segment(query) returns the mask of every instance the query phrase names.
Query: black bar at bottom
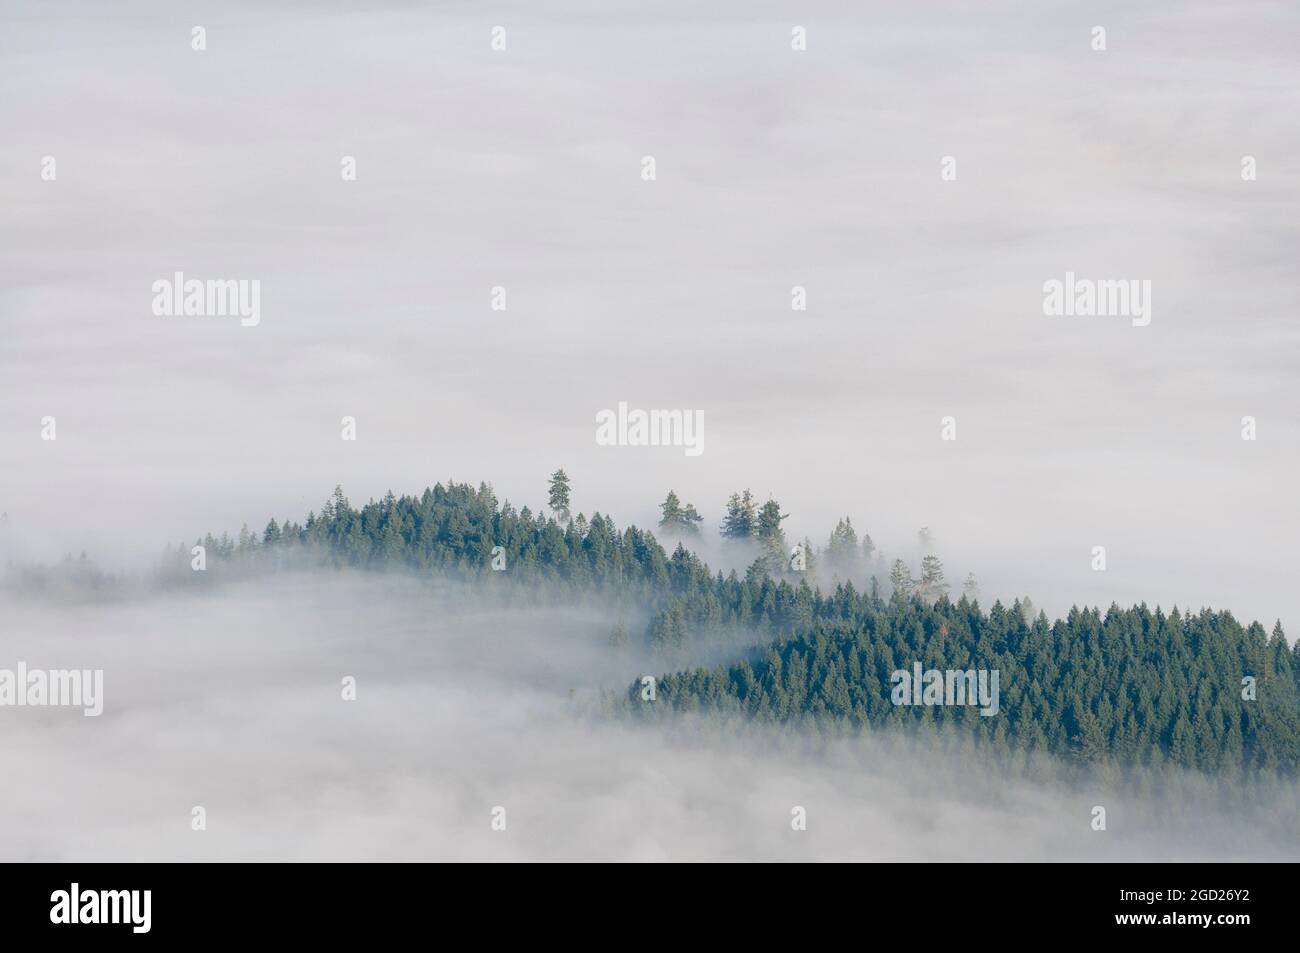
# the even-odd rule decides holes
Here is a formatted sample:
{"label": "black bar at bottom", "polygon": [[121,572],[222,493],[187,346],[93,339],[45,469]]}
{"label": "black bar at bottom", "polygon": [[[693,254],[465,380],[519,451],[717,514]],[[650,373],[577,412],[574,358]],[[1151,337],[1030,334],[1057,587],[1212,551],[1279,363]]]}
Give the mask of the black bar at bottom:
{"label": "black bar at bottom", "polygon": [[705,919],[704,931],[752,936],[809,928],[820,932],[851,920],[866,942],[891,936],[990,942],[1029,930],[1064,939],[1134,936],[1229,943],[1289,930],[1295,918],[1285,905],[1294,871],[1288,865],[1206,864],[1054,865],[874,865],[870,870],[831,865],[773,869],[735,863],[706,874],[691,864],[649,872],[628,864],[612,874],[579,864],[540,872],[532,866],[406,864],[73,864],[8,865],[0,907],[6,938],[100,943],[279,938],[326,941],[396,939],[430,926],[449,940],[456,930],[471,930],[484,939],[526,929],[528,923],[575,938],[596,927],[620,927],[657,945],[674,919],[680,929]]}

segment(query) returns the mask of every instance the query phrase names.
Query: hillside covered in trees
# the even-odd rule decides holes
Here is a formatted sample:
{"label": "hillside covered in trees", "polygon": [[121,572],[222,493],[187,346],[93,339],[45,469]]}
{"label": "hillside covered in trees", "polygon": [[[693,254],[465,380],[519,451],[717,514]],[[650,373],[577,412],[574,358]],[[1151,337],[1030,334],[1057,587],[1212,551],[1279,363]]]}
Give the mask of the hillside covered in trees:
{"label": "hillside covered in trees", "polygon": [[[1243,627],[1226,612],[1166,613],[1146,608],[1073,609],[1066,618],[1049,623],[1043,615],[1027,623],[1018,607],[995,603],[987,614],[966,599],[925,604],[917,597],[876,600],[845,592],[817,604],[810,622],[794,638],[770,646],[756,658],[730,666],[665,675],[658,680],[655,706],[641,704],[638,683],[629,690],[627,708],[645,717],[671,711],[735,712],[763,722],[801,723],[838,733],[903,721],[938,727],[958,726],[998,750],[1012,747],[1064,756],[1086,765],[1110,761],[1158,767],[1166,763],[1210,772],[1295,774],[1300,765],[1300,699],[1295,678],[1300,665],[1278,627],[1270,638],[1258,624]],[[986,719],[973,706],[895,706],[890,697],[891,674],[920,660],[925,668],[1000,671],[1000,712]],[[1242,676],[1255,675],[1258,685],[1255,699],[1242,699]]]}
{"label": "hillside covered in trees", "polygon": [[[853,583],[853,573],[830,568],[882,566],[867,535],[861,543],[843,520],[820,551],[805,540],[787,559],[778,504],[758,508],[746,493],[732,498],[722,536],[751,547],[754,558],[745,574],[714,572],[682,544],[669,553],[652,531],[619,527],[602,514],[570,516],[568,479],[559,470],[551,485],[551,516],[499,502],[490,487],[451,483],[354,507],[340,491],[302,523],[273,521],[260,533],[206,538],[167,552],[164,575],[171,584],[197,584],[200,578],[287,566],[396,568],[500,581],[546,593],[548,598],[582,597],[638,612],[647,622],[641,635],[670,666],[676,649],[716,639],[737,647],[730,665],[663,674],[653,704],[643,703],[638,682],[609,706],[632,718],[661,718],[689,710],[841,734],[897,723],[966,733],[993,748],[1062,755],[1082,766],[1110,763],[1181,767],[1228,775],[1300,774],[1300,645],[1290,649],[1280,626],[1243,625],[1226,612],[1076,607],[1054,622],[1020,602],[983,609],[970,591],[951,600],[938,557],[928,557],[916,582],[900,559],[893,562],[889,582]],[[919,663],[926,668],[999,671],[1001,706],[993,718],[967,706],[898,706],[891,699],[891,674]],[[700,514],[670,493],[658,536],[681,538],[699,534]],[[1241,687],[1248,676],[1256,682],[1253,699]],[[201,547],[205,573],[194,572]]]}

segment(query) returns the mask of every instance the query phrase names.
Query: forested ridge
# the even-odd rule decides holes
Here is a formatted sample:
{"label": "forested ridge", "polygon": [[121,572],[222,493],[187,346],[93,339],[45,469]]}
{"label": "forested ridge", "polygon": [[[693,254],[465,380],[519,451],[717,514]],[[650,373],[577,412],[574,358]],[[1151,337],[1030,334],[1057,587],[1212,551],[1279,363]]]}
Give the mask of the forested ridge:
{"label": "forested ridge", "polygon": [[[935,586],[915,584],[894,565],[887,597],[877,581],[809,586],[814,569],[790,570],[774,512],[777,539],[755,539],[756,557],[745,574],[715,572],[681,544],[669,554],[651,531],[619,527],[602,514],[569,516],[567,478],[552,485],[551,516],[499,503],[490,485],[438,484],[418,496],[386,497],[355,508],[340,491],[303,523],[272,521],[262,533],[200,540],[213,573],[296,564],[365,568],[397,567],[531,584],[641,607],[649,622],[641,636],[671,659],[674,649],[742,630],[754,647],[730,665],[661,675],[654,704],[642,703],[637,681],[613,705],[632,717],[661,718],[682,710],[742,715],[753,721],[803,726],[824,733],[847,733],[899,722],[968,732],[981,744],[1066,756],[1083,765],[1112,762],[1189,768],[1227,774],[1300,772],[1300,646],[1290,650],[1280,626],[1243,625],[1225,611],[1075,608],[1053,622],[1019,602],[982,609],[974,598],[949,599],[940,568]],[[919,662],[926,668],[999,670],[1001,705],[995,718],[965,706],[897,706],[890,698],[890,674]],[[671,493],[659,532],[697,533],[698,513],[686,519]],[[189,545],[167,553],[169,580],[195,582]],[[820,554],[809,545],[808,560],[843,558],[843,521]],[[1243,677],[1256,680],[1256,698],[1244,699]]]}
{"label": "forested ridge", "polygon": [[[637,683],[629,689],[625,709],[644,717],[661,716],[665,710],[735,712],[765,722],[798,722],[838,733],[899,722],[958,726],[997,749],[1010,746],[1064,756],[1086,765],[1110,761],[1158,767],[1166,764],[1232,774],[1260,772],[1294,774],[1300,766],[1300,700],[1295,679],[1300,663],[1277,628],[1270,638],[1258,623],[1243,627],[1229,613],[1206,610],[1192,616],[1146,608],[1072,609],[1066,618],[1051,623],[1042,615],[1028,624],[1018,608],[995,603],[987,614],[966,599],[925,604],[917,597],[881,602],[847,594],[819,605],[810,624],[793,639],[768,647],[756,660],[714,669],[698,669],[659,677],[655,705],[642,704]],[[985,718],[972,706],[895,706],[890,698],[891,673],[919,662],[926,668],[999,670],[1001,699],[997,716]],[[1256,699],[1242,698],[1242,676],[1257,678]]]}

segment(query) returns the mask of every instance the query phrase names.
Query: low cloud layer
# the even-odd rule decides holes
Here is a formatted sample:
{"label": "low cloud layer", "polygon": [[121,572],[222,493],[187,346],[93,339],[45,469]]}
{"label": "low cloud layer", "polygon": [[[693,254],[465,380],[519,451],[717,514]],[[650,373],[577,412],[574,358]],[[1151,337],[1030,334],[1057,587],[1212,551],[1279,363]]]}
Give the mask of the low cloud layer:
{"label": "low cloud layer", "polygon": [[[745,568],[716,536],[727,496],[745,488],[780,500],[788,538],[822,544],[841,515],[915,570],[917,528],[930,526],[954,588],[974,571],[983,603],[1027,595],[1052,615],[1079,604],[1211,606],[1300,629],[1291,533],[1300,518],[1296,398],[1300,9],[1293,4],[1158,0],[1148,4],[820,2],[800,12],[770,0],[667,0],[630,12],[592,0],[471,2],[274,5],[236,0],[194,11],[160,0],[115,5],[54,0],[0,8],[0,514],[0,566],[83,552],[109,571],[142,571],[166,543],[307,515],[340,483],[355,502],[450,479],[493,482],[500,498],[537,509],[557,466],[573,478],[573,509],[647,527],[670,487],[705,514],[703,552],[715,566]],[[810,757],[678,726],[640,729],[593,718],[591,698],[661,664],[604,644],[615,619],[602,609],[526,608],[390,578],[284,576],[207,593],[2,602],[0,664],[105,669],[105,713],[0,708],[0,856],[27,859],[439,858],[1070,859],[1296,857],[1295,798],[1277,804],[1278,823],[1204,813],[1169,819],[1160,798],[1112,805],[1106,835],[1088,829],[1093,794],[992,777],[980,761],[892,753],[868,737]],[[1044,315],[1043,283],[1067,276],[1151,282],[1150,322]],[[154,282],[175,275],[259,282],[258,322],[154,314]],[[621,405],[702,414],[704,449],[599,444],[597,413]],[[342,676],[358,678],[358,701],[339,700]],[[808,831],[790,831],[791,806],[808,809]],[[492,806],[507,807],[508,831],[489,830]],[[207,808],[208,831],[190,831],[192,806]],[[1243,415],[1257,418],[1258,440],[1239,439]],[[1093,25],[1108,29],[1107,51],[1090,48]],[[790,49],[794,25],[807,27],[807,50]],[[1241,180],[1242,156],[1257,159],[1258,179]],[[507,28],[508,49],[489,47],[494,25]],[[805,288],[807,311],[791,311],[792,287]],[[645,155],[656,157],[657,180],[640,179]],[[940,179],[942,157],[955,157],[956,180]]]}
{"label": "low cloud layer", "polygon": [[[138,596],[123,602],[68,606],[28,600],[2,606],[8,621],[0,664],[105,669],[105,712],[97,719],[58,709],[0,709],[0,855],[20,860],[711,859],[824,860],[1296,859],[1300,844],[1253,819],[1201,813],[1172,823],[1160,803],[1097,795],[992,775],[977,759],[950,759],[863,739],[800,755],[753,738],[742,741],[688,723],[633,727],[595,717],[590,701],[601,687],[623,689],[640,672],[659,672],[654,660],[606,644],[614,619],[593,609],[491,608],[498,597],[396,577],[288,575],[198,593]],[[1108,831],[1090,830],[1091,806],[1107,805]],[[340,679],[357,678],[357,701],[342,701]],[[506,807],[507,831],[491,831],[491,809]],[[207,831],[190,830],[191,808],[207,811]],[[807,831],[791,830],[791,809],[807,809]]]}
{"label": "low cloud layer", "polygon": [[[645,525],[670,487],[716,524],[729,493],[747,486],[783,502],[790,534],[821,542],[844,513],[892,552],[929,524],[946,559],[1004,598],[1026,594],[1053,613],[1077,603],[1209,605],[1297,628],[1289,527],[1300,521],[1294,368],[1297,345],[1299,7],[1284,2],[956,3],[773,2],[665,0],[634,12],[589,0],[416,3],[270,5],[238,0],[193,10],[168,2],[48,1],[0,8],[0,201],[6,212],[0,235],[0,507],[46,554],[153,557],[160,542],[306,514],[340,482],[355,500],[454,479],[494,481],[501,496],[536,507],[556,466],[573,476],[575,508]],[[261,323],[154,316],[152,283],[175,273],[261,281]],[[1042,285],[1067,274],[1152,282],[1152,323],[1044,316]],[[706,451],[597,445],[596,413],[618,405],[702,411]],[[39,440],[43,416],[59,418],[58,443]],[[1108,547],[1108,571],[1090,571],[1092,546]],[[1239,439],[1242,415],[1258,418],[1258,441]],[[957,418],[957,442],[939,441],[942,416]],[[641,157],[657,157],[658,181],[641,181]],[[808,311],[790,311],[792,286],[806,287]],[[495,286],[509,289],[509,311],[490,310]],[[357,157],[357,181],[340,180],[343,155]],[[794,24],[807,27],[807,51],[790,50]],[[339,438],[343,415],[357,419],[356,443]],[[1090,48],[1094,24],[1108,29],[1106,53]],[[58,159],[58,181],[40,179],[43,156]],[[495,24],[508,29],[508,50],[490,50]],[[1240,180],[1245,154],[1258,159],[1258,180]],[[194,24],[207,28],[206,52],[190,49]],[[956,157],[956,181],[939,178],[944,155]]]}

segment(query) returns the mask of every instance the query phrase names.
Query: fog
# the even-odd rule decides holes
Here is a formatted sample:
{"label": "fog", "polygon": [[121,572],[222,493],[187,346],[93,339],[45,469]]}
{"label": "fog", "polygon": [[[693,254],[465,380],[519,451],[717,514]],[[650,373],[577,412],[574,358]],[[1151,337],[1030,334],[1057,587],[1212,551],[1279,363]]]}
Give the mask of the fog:
{"label": "fog", "polygon": [[[671,0],[637,8],[585,1],[472,3],[115,4],[50,0],[0,8],[0,335],[0,507],[48,558],[85,549],[100,560],[153,558],[160,542],[306,514],[340,482],[354,500],[418,490],[438,480],[490,481],[517,505],[543,503],[547,474],[563,465],[573,479],[575,508],[645,525],[670,487],[717,525],[728,494],[747,486],[784,504],[789,535],[822,543],[841,514],[895,553],[928,524],[947,563],[1003,599],[1028,594],[1051,613],[1079,604],[1209,605],[1297,628],[1289,527],[1298,524],[1297,261],[1300,8],[1286,2],[1008,3],[718,2]],[[177,270],[199,277],[261,280],[261,323],[153,316],[150,283]],[[1042,284],[1065,274],[1153,281],[1152,324],[1043,316]],[[596,446],[595,415],[618,404],[703,411],[705,450]],[[1258,418],[1258,441],[1240,440],[1242,415]],[[1091,546],[1107,546],[1107,572],[1091,571]],[[790,311],[792,286],[807,287],[808,311]],[[340,180],[341,156],[357,157],[357,181]],[[490,310],[492,287],[509,289],[508,311]],[[957,441],[938,439],[943,415],[957,418]],[[1240,158],[1257,158],[1259,180],[1242,182]],[[1090,49],[1092,25],[1108,28],[1107,51]],[[807,26],[808,50],[790,50],[794,24]],[[357,418],[357,441],[340,441],[342,416]],[[58,441],[39,439],[45,415],[58,418]],[[640,180],[643,155],[656,156],[658,180]],[[491,52],[492,26],[508,29],[508,49]],[[957,158],[957,180],[939,180],[943,155]],[[43,156],[58,159],[57,181],[40,179]],[[207,28],[207,50],[190,49],[193,25]]]}
{"label": "fog", "polygon": [[[809,751],[758,734],[739,737],[678,718],[654,727],[601,718],[590,702],[601,687],[622,690],[656,662],[606,644],[612,620],[591,608],[494,608],[500,594],[397,576],[288,574],[181,594],[144,594],[76,606],[26,598],[0,604],[6,622],[0,666],[103,668],[105,711],[96,719],[71,709],[7,708],[0,723],[0,857],[18,860],[918,860],[1298,859],[1295,790],[1275,804],[1277,819],[1224,817],[1179,804],[1038,784],[988,771],[975,756],[946,757],[868,738]],[[1107,831],[1089,828],[1095,804],[1107,807]],[[195,805],[206,809],[206,831],[190,830]],[[807,810],[807,830],[791,829],[794,806]],[[342,699],[341,679],[356,678],[356,700]],[[491,830],[495,807],[505,807],[506,830]]]}
{"label": "fog", "polygon": [[[573,479],[573,510],[649,527],[669,488],[707,518],[699,551],[715,565],[745,568],[716,534],[728,496],[746,488],[781,502],[787,537],[822,546],[840,516],[917,570],[917,528],[929,526],[955,592],[973,571],[984,603],[1027,596],[1053,616],[1076,604],[1211,606],[1300,631],[1291,528],[1300,524],[1300,403],[1295,398],[1300,200],[1300,7],[1289,2],[900,3],[665,0],[645,7],[583,0],[363,4],[48,0],[0,7],[0,513],[7,513],[0,566],[79,555],[136,581],[104,595],[0,593],[0,666],[104,667],[105,714],[14,708],[0,716],[0,855],[15,858],[1119,859],[1295,856],[1294,802],[1281,804],[1277,830],[1255,818],[1189,815],[1156,830],[1163,802],[1113,799],[1108,833],[1088,829],[1093,792],[990,779],[980,761],[898,753],[869,738],[802,755],[778,741],[621,724],[594,717],[591,699],[659,663],[604,644],[614,619],[598,608],[533,609],[393,578],[277,577],[196,594],[160,594],[141,581],[164,544],[317,512],[337,483],[356,503],[449,480],[493,483],[499,498],[538,510],[557,466]],[[1152,282],[1151,322],[1044,316],[1042,288],[1065,275]],[[174,274],[260,282],[260,321],[154,315],[152,284]],[[596,416],[620,404],[703,413],[703,449],[597,445]],[[191,806],[207,808],[208,830],[190,831]],[[808,830],[790,830],[791,806],[808,809]],[[508,808],[507,832],[488,827],[494,805]],[[344,675],[357,678],[357,701],[339,698]],[[1240,439],[1244,415],[1257,418],[1258,440]],[[807,27],[807,50],[791,50],[793,26]],[[1093,26],[1107,28],[1107,50],[1090,49]],[[942,157],[955,156],[957,179],[940,180]],[[791,310],[793,287],[807,289],[807,311]],[[341,179],[342,157],[356,157],[356,181]]]}

